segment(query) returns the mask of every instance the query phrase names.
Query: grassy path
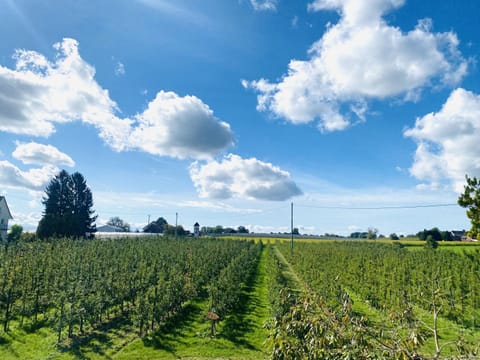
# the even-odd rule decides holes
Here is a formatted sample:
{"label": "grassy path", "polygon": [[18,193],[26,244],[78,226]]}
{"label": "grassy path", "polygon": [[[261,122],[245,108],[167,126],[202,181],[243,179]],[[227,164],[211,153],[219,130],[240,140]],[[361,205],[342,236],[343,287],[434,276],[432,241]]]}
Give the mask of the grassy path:
{"label": "grassy path", "polygon": [[190,305],[185,317],[177,321],[169,328],[148,336],[143,339],[137,339],[111,357],[113,359],[264,359],[268,358],[268,352],[264,345],[268,334],[263,327],[264,322],[270,317],[270,306],[268,302],[267,283],[266,249],[264,248],[260,257],[253,279],[242,295],[242,306],[237,313],[228,317],[218,325],[216,338],[209,337],[211,323],[204,317],[209,305],[210,300],[206,299]]}
{"label": "grassy path", "polygon": [[288,283],[290,290],[297,292],[307,292],[308,288],[307,284],[301,279],[295,271],[292,265],[288,261],[280,250],[274,245],[273,250],[275,255],[283,266],[283,274]]}

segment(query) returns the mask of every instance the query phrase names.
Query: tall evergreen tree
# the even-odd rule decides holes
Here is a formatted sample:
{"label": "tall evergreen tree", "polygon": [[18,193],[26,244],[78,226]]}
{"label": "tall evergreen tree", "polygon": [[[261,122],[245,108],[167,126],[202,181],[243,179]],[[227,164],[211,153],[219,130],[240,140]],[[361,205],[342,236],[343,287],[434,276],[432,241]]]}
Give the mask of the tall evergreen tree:
{"label": "tall evergreen tree", "polygon": [[97,231],[95,223],[97,216],[94,215],[93,204],[93,197],[91,191],[87,185],[84,176],[78,172],[76,172],[71,176],[72,182],[73,208],[73,212],[77,221],[77,236],[85,236],[85,234],[92,234]]}
{"label": "tall evergreen tree", "polygon": [[96,231],[94,211],[92,210],[93,204],[93,198],[90,190],[83,175],[77,172],[71,175],[63,169],[59,174],[55,176],[45,190],[45,196],[42,201],[45,207],[44,215],[38,224],[37,235],[42,238],[53,236],[89,237]]}

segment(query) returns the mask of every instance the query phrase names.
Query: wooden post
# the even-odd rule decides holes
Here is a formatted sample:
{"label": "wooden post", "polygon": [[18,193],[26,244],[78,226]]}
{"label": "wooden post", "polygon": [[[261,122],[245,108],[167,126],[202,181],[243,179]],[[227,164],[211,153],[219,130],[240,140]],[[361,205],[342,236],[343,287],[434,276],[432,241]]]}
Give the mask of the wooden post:
{"label": "wooden post", "polygon": [[219,315],[212,311],[208,311],[210,312],[207,312],[206,316],[211,322],[211,337],[215,337],[216,333],[215,334],[216,322],[220,319]]}

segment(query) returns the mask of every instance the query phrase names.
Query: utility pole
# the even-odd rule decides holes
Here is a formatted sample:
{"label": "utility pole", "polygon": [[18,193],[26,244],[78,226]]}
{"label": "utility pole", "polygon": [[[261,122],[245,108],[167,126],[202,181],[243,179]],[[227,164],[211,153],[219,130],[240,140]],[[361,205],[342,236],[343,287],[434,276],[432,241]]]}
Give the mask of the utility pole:
{"label": "utility pole", "polygon": [[152,215],[148,214],[147,217],[148,217],[147,224],[147,225],[150,224],[150,216]]}
{"label": "utility pole", "polygon": [[291,250],[293,250],[294,239],[293,234],[293,228],[294,224],[293,215],[293,201],[291,204]]}
{"label": "utility pole", "polygon": [[175,231],[175,239],[177,239],[177,235],[178,219],[178,212],[176,212],[176,216]]}

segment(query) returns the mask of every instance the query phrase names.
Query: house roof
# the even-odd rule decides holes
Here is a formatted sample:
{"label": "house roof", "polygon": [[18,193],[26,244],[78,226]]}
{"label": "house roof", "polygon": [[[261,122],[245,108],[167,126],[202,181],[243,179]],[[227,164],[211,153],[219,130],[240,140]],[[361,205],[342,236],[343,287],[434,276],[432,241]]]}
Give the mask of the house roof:
{"label": "house roof", "polygon": [[97,232],[123,232],[123,229],[119,227],[111,225],[105,224],[107,225],[104,225],[97,227]]}
{"label": "house roof", "polygon": [[6,198],[4,196],[0,196],[0,203],[4,202],[5,204],[5,206],[7,210],[8,217],[9,219],[13,219],[13,217],[9,209],[8,205],[6,201]]}

